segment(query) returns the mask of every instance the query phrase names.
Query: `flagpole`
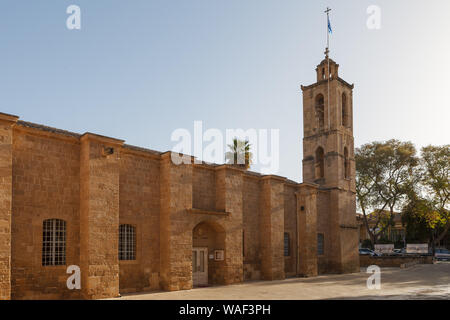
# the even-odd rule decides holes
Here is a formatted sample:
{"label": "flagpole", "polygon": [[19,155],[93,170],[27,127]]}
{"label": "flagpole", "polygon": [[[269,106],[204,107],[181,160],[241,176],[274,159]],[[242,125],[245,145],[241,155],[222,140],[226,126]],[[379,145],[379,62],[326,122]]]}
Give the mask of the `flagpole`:
{"label": "flagpole", "polygon": [[327,15],[327,47],[329,50],[329,29],[328,25],[329,17],[329,12],[332,10],[327,7],[327,10],[325,12]]}
{"label": "flagpole", "polygon": [[331,130],[330,101],[330,71],[329,50],[329,35],[330,31],[329,18],[329,13],[331,10],[328,6],[325,12],[327,15],[327,42],[326,55],[328,68],[327,73],[327,105],[328,125],[328,130]]}

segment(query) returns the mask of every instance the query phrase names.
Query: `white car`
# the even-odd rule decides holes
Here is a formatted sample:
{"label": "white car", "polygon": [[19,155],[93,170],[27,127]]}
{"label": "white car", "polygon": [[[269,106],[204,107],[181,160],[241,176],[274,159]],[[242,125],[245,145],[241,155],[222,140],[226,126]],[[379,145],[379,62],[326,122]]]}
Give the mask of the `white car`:
{"label": "white car", "polygon": [[435,258],[440,261],[450,261],[450,250],[445,249],[441,248],[437,248],[436,250],[435,248]]}

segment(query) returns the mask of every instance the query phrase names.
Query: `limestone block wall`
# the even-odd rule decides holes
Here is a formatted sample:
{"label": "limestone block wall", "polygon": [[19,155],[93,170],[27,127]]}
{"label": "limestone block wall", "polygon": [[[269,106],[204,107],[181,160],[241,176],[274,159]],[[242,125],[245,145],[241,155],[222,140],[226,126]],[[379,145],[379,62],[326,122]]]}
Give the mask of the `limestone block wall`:
{"label": "limestone block wall", "polygon": [[329,192],[328,220],[329,224],[328,233],[325,240],[328,249],[325,253],[327,260],[327,269],[324,271],[327,273],[340,273],[342,260],[341,249],[340,247],[342,239],[341,236],[341,230],[340,223],[341,219],[339,213],[340,199],[340,190],[336,189],[333,189],[327,192]]}
{"label": "limestone block wall", "polygon": [[325,273],[328,268],[328,258],[327,254],[332,250],[331,243],[329,236],[329,211],[330,213],[329,204],[329,193],[325,191],[319,190],[317,196],[317,233],[324,234],[324,255],[317,255],[318,263],[318,273],[321,274]]}
{"label": "limestone block wall", "polygon": [[217,210],[223,210],[229,214],[220,220],[225,228],[225,263],[222,265],[224,277],[224,284],[230,284],[242,282],[244,278],[243,271],[243,236],[242,232],[243,228],[243,177],[242,170],[233,168],[228,166],[221,166],[216,168],[216,184],[219,190],[224,190],[224,193],[216,192],[217,202],[218,206],[223,204],[223,207],[218,207]]}
{"label": "limestone block wall", "polygon": [[337,189],[333,189],[328,191],[323,191],[321,197],[326,198],[325,194],[328,193],[328,212],[326,208],[321,208],[322,221],[328,221],[328,232],[325,236],[325,256],[320,267],[322,273],[339,273],[358,272],[359,268],[358,253],[358,231],[355,214],[356,210],[354,196],[353,192]]}
{"label": "limestone block wall", "polygon": [[161,183],[161,187],[160,245],[160,257],[161,261],[160,272],[161,288],[168,291],[188,289],[192,289],[192,233],[193,227],[186,210],[192,208],[192,190],[193,166],[185,164],[176,165],[171,162],[171,153],[169,152],[162,155],[160,175]]}
{"label": "limestone block wall", "polygon": [[159,289],[160,255],[160,220],[160,156],[128,147],[124,147],[121,151],[120,162],[120,180],[119,197],[120,214],[119,219],[120,224],[130,224],[136,228],[136,260],[126,261],[119,261],[119,288],[121,293],[154,290]]}
{"label": "limestone block wall", "polygon": [[286,184],[284,190],[284,232],[289,234],[289,255],[284,257],[285,271],[286,277],[293,276],[297,274],[298,253],[297,240],[297,224],[298,220],[297,211],[297,198],[296,193],[299,186],[291,184]]}
{"label": "limestone block wall", "polygon": [[[80,191],[80,174],[79,170],[80,158],[80,148],[78,137],[67,134],[56,135],[41,130],[37,130],[22,122],[18,122],[14,129],[13,158],[12,249],[12,277],[11,282],[13,299],[34,299],[79,298],[79,291],[68,290],[66,284],[67,276],[66,269],[68,265],[79,265],[80,249],[79,209]],[[44,219],[61,219],[66,221],[66,266],[42,266],[42,237],[43,223]]]}
{"label": "limestone block wall", "polygon": [[[193,285],[192,278],[192,249],[194,241],[200,246],[201,241],[194,239],[193,231],[200,224],[205,224],[213,227],[218,233],[222,234],[221,240],[208,243],[207,247],[211,250],[220,244],[225,253],[224,260],[219,262],[212,262],[210,280],[217,284],[229,284],[243,281],[242,232],[242,212],[243,208],[242,193],[243,178],[241,170],[225,166],[210,168],[203,168],[186,164],[176,165],[172,163],[170,152],[162,155],[160,174],[161,209],[160,226],[161,288],[165,290],[176,290],[191,289]],[[194,208],[194,190],[194,179],[205,189],[210,190],[202,194],[209,199],[203,202],[196,202],[201,208]],[[210,207],[214,204],[214,208]]]}
{"label": "limestone block wall", "polygon": [[261,271],[262,279],[267,280],[285,279],[284,256],[284,181],[276,177],[268,176],[262,179],[262,216],[260,224],[261,262]]}
{"label": "limestone block wall", "polygon": [[216,199],[215,176],[215,172],[214,167],[200,166],[196,165],[193,169],[193,182],[192,186],[193,190],[193,207],[195,208],[207,210],[216,210],[216,204],[215,197]]}
{"label": "limestone block wall", "polygon": [[358,250],[359,238],[359,232],[357,224],[355,212],[356,212],[356,202],[354,194],[350,191],[340,190],[339,205],[338,211],[340,215],[339,226],[340,241],[341,267],[340,273],[346,273],[359,272],[359,254]]}
{"label": "limestone block wall", "polygon": [[[3,296],[17,299],[104,298],[117,296],[121,292],[136,292],[156,289],[179,290],[192,289],[192,246],[207,246],[211,255],[217,248],[225,251],[224,261],[210,261],[210,284],[229,284],[241,282],[245,279],[261,279],[274,280],[297,275],[314,276],[320,271],[349,270],[354,264],[352,234],[342,230],[342,225],[351,226],[352,221],[347,220],[355,204],[350,191],[319,190],[316,184],[299,184],[277,176],[265,176],[228,165],[190,164],[174,165],[170,152],[164,153],[124,145],[123,141],[88,133],[82,135],[19,121],[11,130],[0,120],[0,147],[2,151],[0,159],[0,197],[5,199],[0,217],[0,287]],[[43,220],[57,218],[67,222],[66,261],[65,266],[42,266],[42,242]],[[136,227],[136,261],[118,261],[118,237],[120,224],[130,224]],[[80,265],[82,278],[82,290],[68,290],[66,268],[70,265]],[[317,232],[325,234],[325,255],[317,257]],[[199,224],[207,227],[207,238],[195,236],[194,231]],[[289,256],[284,256],[284,233],[289,233]],[[10,212],[7,205],[9,195],[12,199]],[[8,218],[11,222],[11,238],[8,231]],[[8,166],[8,155],[11,159],[11,172]],[[8,172],[12,177],[8,186]],[[352,246],[344,245],[347,240]]]}
{"label": "limestone block wall", "polygon": [[17,117],[3,114],[0,114],[0,300],[9,300],[11,297],[11,225],[12,195],[12,155],[13,133],[12,126],[17,122]]}
{"label": "limestone block wall", "polygon": [[299,257],[297,274],[303,276],[316,276],[318,273],[317,239],[318,221],[318,210],[317,206],[318,202],[318,190],[316,185],[301,184],[300,189],[297,193],[297,207],[299,208],[298,215],[298,226],[299,242],[298,251]]}
{"label": "limestone block wall", "polygon": [[[80,197],[80,258],[82,274],[82,293],[84,298],[91,299],[115,297],[119,295],[119,272],[118,249],[119,217],[119,201],[120,151],[123,141],[108,138],[88,133],[81,136],[80,177],[80,184],[81,188]],[[112,154],[107,153],[112,150]]]}
{"label": "limestone block wall", "polygon": [[261,185],[259,177],[245,175],[243,182],[243,234],[244,238],[243,240],[244,280],[259,280],[261,277],[261,263],[260,240],[260,220],[262,216],[261,211]]}

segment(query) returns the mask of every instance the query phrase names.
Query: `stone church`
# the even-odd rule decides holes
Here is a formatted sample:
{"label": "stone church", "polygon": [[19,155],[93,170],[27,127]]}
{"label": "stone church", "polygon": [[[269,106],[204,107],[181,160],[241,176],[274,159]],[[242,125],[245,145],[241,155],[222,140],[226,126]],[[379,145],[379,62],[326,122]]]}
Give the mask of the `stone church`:
{"label": "stone church", "polygon": [[[128,145],[121,140],[90,133],[79,134],[19,120],[17,116],[0,113],[0,299],[91,299],[117,297],[121,293],[157,290],[182,290],[200,286],[236,284],[247,280],[275,280],[298,276],[312,277],[324,273],[342,273],[359,272],[358,231],[355,219],[355,170],[354,155],[352,86],[338,76],[338,66],[326,53],[326,58],[316,67],[317,81],[309,86],[302,86],[304,131],[303,148],[303,183],[297,183],[280,176],[259,174],[228,165],[206,164],[173,164],[170,152],[159,152]],[[79,266],[82,289],[68,289],[68,266]]]}

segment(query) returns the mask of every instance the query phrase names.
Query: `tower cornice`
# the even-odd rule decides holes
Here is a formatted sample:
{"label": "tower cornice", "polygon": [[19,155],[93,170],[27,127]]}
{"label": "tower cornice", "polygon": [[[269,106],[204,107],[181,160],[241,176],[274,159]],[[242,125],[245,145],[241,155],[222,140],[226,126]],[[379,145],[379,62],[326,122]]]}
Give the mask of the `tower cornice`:
{"label": "tower cornice", "polygon": [[[306,86],[301,85],[302,92],[303,91],[328,83],[327,82],[329,81],[325,79],[317,82],[310,85]],[[349,88],[352,89],[354,88],[354,84],[350,84],[341,78],[336,78],[338,79],[331,79],[330,82],[331,83],[336,80],[338,81]]]}

